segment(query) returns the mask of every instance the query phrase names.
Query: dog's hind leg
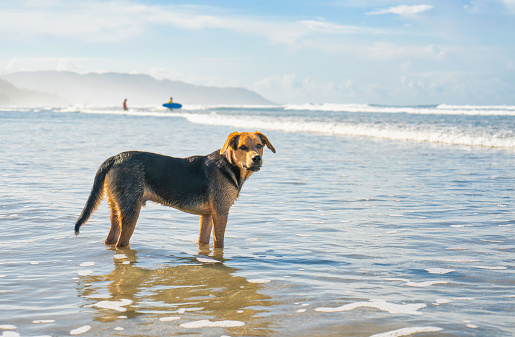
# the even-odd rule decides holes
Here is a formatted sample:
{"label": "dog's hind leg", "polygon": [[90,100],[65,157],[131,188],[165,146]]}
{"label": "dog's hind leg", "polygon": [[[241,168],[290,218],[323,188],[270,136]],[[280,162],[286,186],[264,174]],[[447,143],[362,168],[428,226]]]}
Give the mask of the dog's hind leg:
{"label": "dog's hind leg", "polygon": [[128,245],[131,237],[135,229],[136,225],[139,215],[141,207],[141,204],[137,205],[134,205],[134,209],[129,212],[125,212],[121,211],[120,218],[120,226],[121,228],[119,237],[115,247],[119,248],[124,247]]}
{"label": "dog's hind leg", "polygon": [[108,235],[105,241],[106,246],[107,245],[112,245],[116,244],[119,238],[120,234],[120,224],[119,211],[115,202],[109,198],[109,205],[111,216],[110,214],[111,222],[111,227]]}
{"label": "dog's hind leg", "polygon": [[111,230],[106,241],[116,240],[116,247],[118,248],[127,246],[134,231],[140,212],[142,206],[144,185],[143,179],[143,173],[136,167],[123,168],[113,169],[108,176],[108,194],[110,205],[118,212],[112,212]]}
{"label": "dog's hind leg", "polygon": [[200,218],[199,238],[198,243],[201,244],[209,244],[211,231],[212,229],[212,219],[211,215],[201,215]]}

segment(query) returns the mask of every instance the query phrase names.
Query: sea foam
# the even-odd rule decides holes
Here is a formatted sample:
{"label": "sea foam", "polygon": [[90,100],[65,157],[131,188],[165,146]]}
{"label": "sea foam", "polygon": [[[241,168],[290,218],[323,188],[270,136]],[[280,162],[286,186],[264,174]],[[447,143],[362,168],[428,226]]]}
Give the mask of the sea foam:
{"label": "sea foam", "polygon": [[356,112],[373,113],[385,113],[430,114],[461,115],[502,115],[515,116],[515,106],[481,106],[459,105],[452,105],[442,104],[435,106],[385,106],[365,104],[329,104],[288,104],[283,106],[285,110],[312,111]]}
{"label": "sea foam", "polygon": [[192,328],[213,327],[237,327],[245,325],[245,323],[240,321],[229,320],[221,321],[199,320],[200,321],[195,321],[181,324],[180,326],[184,328]]}
{"label": "sea foam", "polygon": [[[290,132],[311,132],[346,136],[378,138],[402,141],[421,142],[454,145],[493,147],[515,149],[515,135],[510,128],[488,128],[489,123],[473,123],[469,125],[454,121],[440,123],[440,116],[478,116],[482,117],[493,116],[515,116],[515,106],[462,106],[444,105],[404,107],[359,104],[289,104],[285,105],[255,106],[221,106],[185,105],[179,110],[169,111],[156,105],[137,107],[127,111],[122,111],[117,107],[98,107],[78,108],[81,113],[143,116],[169,118],[184,118],[195,124],[220,125],[249,129],[257,128]],[[433,121],[421,123],[403,122],[402,115],[434,115]],[[382,121],[381,114],[397,115],[396,120],[389,122]],[[369,121],[361,120],[360,113],[376,117]],[[356,114],[351,118],[341,118],[349,114]],[[69,111],[63,108],[62,112]]]}
{"label": "sea foam", "polygon": [[410,336],[417,333],[426,332],[436,332],[441,331],[444,329],[437,327],[413,327],[411,328],[404,328],[387,332],[372,335],[369,337],[393,337]]}
{"label": "sea foam", "polygon": [[400,304],[390,303],[384,300],[371,300],[368,302],[357,302],[344,305],[336,308],[322,307],[316,308],[315,311],[324,312],[335,312],[350,311],[359,308],[365,307],[374,308],[394,314],[398,314],[421,315],[419,309],[426,307],[426,304],[422,303],[405,304],[405,305]]}
{"label": "sea foam", "polygon": [[130,305],[133,301],[131,300],[125,299],[121,299],[123,300],[115,301],[101,301],[93,305],[96,307],[106,309],[110,309],[115,310],[120,312],[124,312],[127,310],[124,306]]}
{"label": "sea foam", "polygon": [[91,329],[91,327],[90,325],[86,325],[72,330],[70,331],[70,335],[78,335],[87,332]]}
{"label": "sea foam", "polygon": [[421,142],[455,145],[494,147],[515,148],[515,138],[511,135],[502,135],[471,129],[464,129],[456,127],[445,127],[433,125],[387,124],[344,122],[330,119],[324,120],[314,120],[307,118],[284,116],[256,116],[220,114],[216,113],[202,114],[189,113],[181,115],[192,123],[201,124],[231,126],[246,129],[256,128],[292,132],[312,132],[345,136],[379,138],[402,141]]}

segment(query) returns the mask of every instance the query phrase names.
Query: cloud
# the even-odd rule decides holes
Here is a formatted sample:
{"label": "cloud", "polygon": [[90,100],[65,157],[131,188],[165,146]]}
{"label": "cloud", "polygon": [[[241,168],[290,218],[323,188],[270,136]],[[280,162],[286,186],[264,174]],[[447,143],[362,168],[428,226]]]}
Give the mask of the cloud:
{"label": "cloud", "polygon": [[0,31],[7,31],[11,35],[66,38],[75,39],[81,39],[85,42],[91,42],[116,41],[122,39],[129,39],[141,32],[141,22],[137,17],[135,9],[137,5],[125,2],[116,1],[102,2],[53,2],[43,5],[36,2],[29,1],[21,3],[18,8],[8,8],[0,12]]}
{"label": "cloud", "polygon": [[392,43],[382,42],[375,42],[369,48],[370,52],[366,54],[368,58],[375,59],[414,59],[441,59],[451,52],[450,48],[445,48],[435,45],[425,45],[405,46]]}
{"label": "cloud", "polygon": [[379,30],[359,26],[343,25],[318,19],[310,20],[284,20],[280,18],[245,15],[236,15],[215,7],[186,5],[165,5],[141,3],[131,0],[116,0],[106,1],[94,0],[81,2],[56,0],[41,4],[36,1],[20,2],[18,6],[12,6],[0,11],[0,35],[17,40],[26,37],[44,37],[74,40],[89,43],[119,42],[130,41],[145,34],[154,29],[196,30],[225,30],[232,33],[266,39],[273,44],[294,45],[303,39],[323,35],[380,34]]}
{"label": "cloud", "polygon": [[500,1],[506,8],[512,12],[515,12],[515,0],[500,0]]}
{"label": "cloud", "polygon": [[478,73],[454,71],[448,72],[431,71],[426,73],[413,73],[401,78],[401,87],[397,88],[399,94],[404,93],[406,97],[411,96],[414,100],[420,102],[424,99],[430,101],[441,103],[456,104],[460,102],[467,102],[471,104],[485,105],[498,104],[498,103],[505,104],[505,99],[513,88],[513,84],[502,83],[502,79],[496,73]]}
{"label": "cloud", "polygon": [[289,74],[279,74],[270,76],[254,83],[250,88],[271,100],[280,103],[296,103],[319,102],[336,102],[340,101],[344,98],[350,100],[354,99],[354,88],[352,80],[348,79],[344,81],[335,82],[331,81],[315,80],[309,76],[301,78],[295,74],[291,73]]}
{"label": "cloud", "polygon": [[314,31],[330,34],[353,34],[357,33],[360,29],[355,26],[341,25],[323,21],[313,20],[305,20],[300,23],[304,24],[307,29]]}
{"label": "cloud", "polygon": [[469,0],[469,3],[464,5],[463,8],[467,11],[473,14],[494,13],[500,13],[504,14],[508,13],[513,14],[515,13],[515,0]]}
{"label": "cloud", "polygon": [[36,2],[22,2],[18,8],[10,7],[0,12],[0,32],[7,32],[11,35],[54,37],[74,39],[79,39],[85,42],[98,42],[128,40],[144,34],[146,30],[156,27],[185,30],[222,29],[238,33],[265,37],[274,43],[291,44],[311,31],[306,24],[298,21],[277,21],[249,16],[227,14],[213,7],[184,5],[148,5],[128,0],[120,0],[104,1],[92,0],[94,1],[76,2],[55,1],[45,5],[40,5]]}
{"label": "cloud", "polygon": [[366,13],[372,15],[395,14],[406,17],[414,16],[430,10],[434,7],[430,5],[398,5],[400,6],[391,7],[383,9],[379,9]]}
{"label": "cloud", "polygon": [[61,71],[70,71],[81,72],[82,69],[81,64],[92,61],[92,59],[83,57],[69,58],[71,57],[10,57],[12,58],[4,59],[0,58],[0,72],[9,73],[23,71],[33,71],[43,69],[49,69]]}

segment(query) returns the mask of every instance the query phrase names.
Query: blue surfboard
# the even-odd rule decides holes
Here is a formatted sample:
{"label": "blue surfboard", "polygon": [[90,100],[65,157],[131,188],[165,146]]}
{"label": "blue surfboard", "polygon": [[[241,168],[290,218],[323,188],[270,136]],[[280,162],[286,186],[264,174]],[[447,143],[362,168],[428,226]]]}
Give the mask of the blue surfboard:
{"label": "blue surfboard", "polygon": [[161,106],[171,109],[178,109],[182,107],[182,105],[178,103],[166,103]]}

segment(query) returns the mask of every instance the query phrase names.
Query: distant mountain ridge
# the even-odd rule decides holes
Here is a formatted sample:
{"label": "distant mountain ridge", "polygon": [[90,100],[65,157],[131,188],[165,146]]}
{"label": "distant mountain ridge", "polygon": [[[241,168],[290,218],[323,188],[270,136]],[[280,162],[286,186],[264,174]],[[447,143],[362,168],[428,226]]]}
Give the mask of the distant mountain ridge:
{"label": "distant mountain ridge", "polygon": [[5,106],[10,105],[17,105],[21,104],[30,105],[38,105],[55,104],[59,102],[60,98],[54,95],[34,90],[21,89],[16,87],[12,84],[4,80],[0,79],[0,104]]}
{"label": "distant mountain ridge", "polygon": [[[178,81],[164,80],[159,80],[143,74],[107,73],[93,73],[81,74],[73,72],[49,71],[38,71],[36,72],[19,72],[1,75],[0,78],[5,80],[21,90],[29,90],[47,93],[49,98],[53,98],[56,104],[73,104],[112,105],[121,104],[126,97],[129,105],[152,104],[158,104],[167,102],[171,96],[177,102],[184,104],[231,105],[261,105],[274,104],[258,94],[243,88],[226,88],[203,86],[197,86]],[[0,99],[2,96],[2,87],[0,87]],[[32,97],[27,97],[27,100],[33,101]],[[49,104],[48,100],[43,104]]]}

